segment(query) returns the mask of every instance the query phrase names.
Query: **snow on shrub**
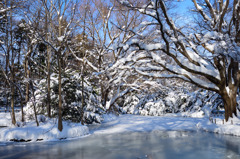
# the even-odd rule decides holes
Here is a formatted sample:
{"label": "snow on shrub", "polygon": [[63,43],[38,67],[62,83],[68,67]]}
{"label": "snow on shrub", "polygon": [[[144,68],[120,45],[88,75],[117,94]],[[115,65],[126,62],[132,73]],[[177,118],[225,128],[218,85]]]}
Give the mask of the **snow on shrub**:
{"label": "snow on shrub", "polygon": [[[62,112],[63,120],[69,120],[73,122],[80,122],[81,111],[82,103],[82,96],[81,77],[78,72],[70,70],[66,70],[64,76],[62,80],[62,105],[63,109]],[[88,83],[86,78],[84,85],[84,95],[83,93],[85,103],[84,104],[84,121],[89,124],[95,122],[100,123],[102,119],[101,116],[104,111],[104,109],[98,101],[98,96],[94,89]],[[27,119],[33,120],[34,116],[34,111],[33,107],[35,102],[36,108],[37,114],[47,115],[47,84],[45,79],[42,80],[36,83],[34,92],[35,96],[35,101],[32,96],[24,109]],[[50,94],[51,100],[51,113],[53,117],[58,116],[58,74],[53,73],[51,76],[51,96]]]}
{"label": "snow on shrub", "polygon": [[127,97],[121,110],[124,113],[133,114],[137,114],[147,116],[160,116],[167,113],[180,113],[185,116],[197,117],[201,117],[205,115],[210,117],[213,109],[221,110],[223,108],[223,104],[221,99],[219,95],[215,93],[209,91],[205,91],[201,89],[192,92],[184,91],[169,90],[169,92],[158,92],[150,94],[133,94]]}

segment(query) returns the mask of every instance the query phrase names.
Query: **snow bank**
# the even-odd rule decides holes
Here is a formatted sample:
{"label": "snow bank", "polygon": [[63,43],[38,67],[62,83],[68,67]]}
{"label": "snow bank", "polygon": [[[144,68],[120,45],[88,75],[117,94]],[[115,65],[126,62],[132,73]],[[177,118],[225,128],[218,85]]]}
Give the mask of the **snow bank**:
{"label": "snow bank", "polygon": [[0,126],[10,126],[11,124],[11,118],[10,113],[0,113]]}
{"label": "snow bank", "polygon": [[128,115],[122,115],[118,117],[114,120],[109,122],[103,123],[98,129],[94,130],[93,134],[109,134],[129,132],[140,132],[175,131],[204,131],[230,135],[240,136],[240,119],[236,117],[234,118],[230,118],[228,122],[223,124],[220,117],[216,118],[216,125],[215,123],[215,118],[213,124],[207,117],[199,118],[200,114],[196,114],[197,118],[180,117],[176,114],[167,114],[164,116],[150,116]]}
{"label": "snow bank", "polygon": [[[221,118],[213,118],[212,121],[208,120],[206,120],[202,122],[197,123],[197,125],[196,125],[199,130],[204,130],[204,131],[216,133],[221,134],[232,135],[236,136],[240,136],[240,119],[236,117],[232,118],[230,118],[228,122],[225,122],[225,120]],[[215,123],[216,121],[216,125]]]}
{"label": "snow bank", "polygon": [[[10,140],[18,141],[22,140],[23,141],[36,141],[45,140],[43,141],[56,140],[63,139],[76,138],[89,134],[88,126],[84,126],[79,123],[75,123],[63,121],[63,128],[62,132],[59,131],[57,127],[57,120],[55,119],[48,119],[47,118],[45,122],[39,122],[40,126],[37,127],[35,122],[33,121],[28,122],[24,123],[19,123],[17,124],[19,127],[14,126],[10,124],[9,126],[9,121],[8,119],[10,115],[7,115],[10,113],[0,113],[1,118],[0,122],[0,126],[8,126],[4,128],[0,128],[0,141],[12,141]],[[3,122],[2,117],[4,116],[8,117],[5,119],[7,124],[4,125]]]}
{"label": "snow bank", "polygon": [[[240,136],[240,119],[236,117],[234,118],[230,118],[228,122],[223,124],[223,120],[221,117],[217,117],[210,121],[209,118],[204,117],[200,118],[202,112],[200,112],[195,114],[195,118],[193,117],[181,117],[177,114],[167,114],[163,116],[150,116],[128,115],[130,114],[117,116],[111,114],[103,115],[104,121],[102,124],[96,127],[89,127],[91,131],[90,135],[91,134],[112,134],[116,133],[137,132],[146,132],[169,131],[204,131],[231,135]],[[63,122],[63,131],[59,132],[57,128],[57,119],[46,119],[46,121],[40,123],[39,128],[34,121],[28,122],[24,125],[19,124],[18,123],[19,127],[12,126],[4,128],[0,128],[0,141],[10,141],[13,139],[17,141],[22,139],[26,141],[37,141],[42,140],[46,141],[53,140],[59,140],[63,139],[76,138],[89,134],[89,130],[87,126],[84,126],[78,123],[67,122]],[[4,113],[0,113],[0,117],[2,117]],[[214,123],[216,118],[216,124]],[[2,126],[1,122],[0,126]]]}
{"label": "snow bank", "polygon": [[117,116],[113,114],[103,114],[103,121],[104,123],[112,121],[117,120]]}
{"label": "snow bank", "polygon": [[205,119],[203,118],[193,118],[173,117],[148,116],[130,115],[120,115],[120,116],[115,119],[115,120],[105,123],[102,124],[102,130],[101,127],[93,132],[93,134],[111,134],[115,133],[132,132],[143,132],[148,131],[146,132],[157,131],[180,131],[184,130],[192,131],[196,130],[196,124],[203,121]]}
{"label": "snow bank", "polygon": [[[192,112],[188,112],[176,113],[176,116],[183,117],[199,118],[203,118],[205,116],[205,112],[201,110],[200,111]],[[171,117],[171,114],[170,115]]]}

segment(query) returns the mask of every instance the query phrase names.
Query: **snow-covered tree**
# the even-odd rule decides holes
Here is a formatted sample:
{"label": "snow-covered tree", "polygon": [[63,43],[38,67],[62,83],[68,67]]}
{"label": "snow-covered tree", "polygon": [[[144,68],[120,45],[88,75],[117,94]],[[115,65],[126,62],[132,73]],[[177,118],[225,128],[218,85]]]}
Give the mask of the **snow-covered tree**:
{"label": "snow-covered tree", "polygon": [[[201,25],[198,23],[192,23],[192,28],[181,27],[176,23],[170,15],[170,11],[167,6],[168,1],[156,0],[151,0],[140,6],[135,6],[126,0],[119,0],[120,3],[147,16],[148,20],[141,23],[145,26],[151,26],[156,31],[144,33],[137,30],[131,30],[136,36],[126,45],[122,45],[124,49],[135,48],[139,50],[143,50],[146,52],[137,53],[138,58],[133,62],[144,64],[148,63],[147,67],[135,67],[135,70],[142,75],[160,78],[179,78],[192,83],[204,89],[216,92],[222,97],[224,104],[226,121],[235,114],[237,116],[236,105],[237,105],[236,98],[239,86],[240,78],[240,68],[239,64],[240,60],[240,46],[236,43],[240,33],[239,25],[240,1],[234,0],[233,3],[228,0],[221,0],[212,2],[208,0],[201,1],[193,0],[194,10],[201,19]],[[144,37],[149,34],[153,35],[158,38],[148,41]],[[163,74],[163,69],[171,73],[172,74]],[[169,57],[172,62],[169,64]]]}
{"label": "snow-covered tree", "polygon": [[[108,2],[100,0],[91,0],[93,1],[88,1],[81,7],[80,12],[81,12],[80,17],[81,21],[79,25],[84,32],[85,38],[91,46],[91,47],[86,50],[85,57],[75,56],[75,58],[82,62],[85,61],[87,69],[92,71],[88,75],[92,76],[92,84],[99,88],[99,92],[101,96],[100,100],[102,105],[108,109],[112,107],[119,98],[131,90],[127,85],[127,77],[130,77],[130,72],[123,69],[121,67],[124,61],[119,61],[121,56],[122,57],[126,55],[122,53],[122,49],[117,49],[113,46],[120,42],[125,44],[135,34],[128,32],[124,31],[130,28],[132,29],[136,28],[142,19],[142,16],[138,12],[130,10],[126,7],[119,5],[116,1],[112,0]],[[77,51],[73,54],[77,55]],[[84,12],[85,9],[88,12]],[[136,82],[132,80],[133,83]]]}
{"label": "snow-covered tree", "polygon": [[[35,52],[42,53],[46,53],[47,57],[46,63],[43,58],[43,63],[48,66],[43,68],[38,67],[38,70],[42,71],[44,75],[47,75],[48,83],[48,104],[49,104],[50,100],[50,86],[49,88],[50,82],[50,59],[55,60],[52,64],[56,68],[51,68],[57,70],[59,75],[57,80],[59,80],[58,85],[59,86],[58,91],[59,98],[58,102],[58,128],[61,132],[63,128],[62,125],[62,76],[66,67],[65,63],[67,55],[69,52],[69,48],[68,43],[73,33],[73,29],[75,25],[73,24],[76,6],[76,0],[64,0],[66,1],[57,0],[51,1],[46,0],[42,1],[33,1],[39,7],[31,6],[34,11],[31,16],[26,16],[30,28],[34,29],[35,39],[32,40],[37,43],[36,50],[32,50]],[[50,104],[48,106],[48,112],[49,112],[48,116],[50,116]],[[37,21],[34,17],[40,17]],[[37,62],[34,59],[33,62]],[[41,80],[42,77],[39,76]]]}
{"label": "snow-covered tree", "polygon": [[[100,107],[98,100],[97,101],[98,96],[96,92],[87,79],[85,79],[84,93],[82,96],[81,72],[72,69],[64,70],[62,81],[62,114],[63,120],[66,120],[74,122],[81,122],[82,119],[85,123],[90,124],[94,122],[99,123],[101,122],[101,116],[104,111],[104,109]],[[36,110],[36,115],[42,115],[47,116],[48,112],[47,111],[46,103],[48,99],[47,98],[47,82],[44,78],[37,83],[34,83],[34,87],[35,91],[34,90],[35,100],[33,95],[24,109],[26,116],[27,120],[31,120],[35,118],[34,115],[35,108]],[[58,92],[58,73],[52,73],[50,82],[51,87],[50,91],[51,103],[52,107],[51,112],[53,118],[58,116],[58,103],[59,99]],[[84,96],[85,100],[84,101],[85,108],[86,109],[82,110],[82,104],[81,100]],[[83,119],[81,116],[83,110]]]}
{"label": "snow-covered tree", "polygon": [[0,19],[1,23],[0,30],[1,37],[0,38],[0,47],[1,51],[0,56],[1,63],[0,68],[4,76],[6,93],[11,91],[11,106],[12,124],[15,125],[16,123],[14,108],[16,103],[16,97],[15,95],[17,91],[22,95],[21,92],[19,77],[20,70],[21,52],[19,48],[19,40],[16,35],[16,22],[15,15],[17,15],[17,9],[19,9],[20,8],[23,1],[19,0],[4,0],[0,2]]}

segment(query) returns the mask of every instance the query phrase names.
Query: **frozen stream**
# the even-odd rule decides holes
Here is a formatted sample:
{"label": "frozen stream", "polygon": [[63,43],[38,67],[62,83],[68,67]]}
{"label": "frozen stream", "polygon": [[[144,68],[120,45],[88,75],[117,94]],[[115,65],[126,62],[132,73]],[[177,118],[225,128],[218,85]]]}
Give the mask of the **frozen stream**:
{"label": "frozen stream", "polygon": [[128,115],[123,115],[99,125],[93,125],[89,126],[90,131],[90,135],[78,139],[46,142],[18,143],[0,143],[0,159],[240,159],[240,137],[210,133],[199,131],[196,128],[197,123],[204,123],[205,119],[203,118],[156,117],[148,117]]}
{"label": "frozen stream", "polygon": [[69,140],[57,142],[20,143],[0,143],[0,159],[11,159],[15,158],[30,159],[103,159],[171,159],[226,159],[240,159],[240,138],[238,137],[223,135],[218,135],[211,133],[196,132],[186,131],[187,132],[179,131],[155,131],[149,132],[130,132],[115,134],[93,134],[86,137],[75,140]]}

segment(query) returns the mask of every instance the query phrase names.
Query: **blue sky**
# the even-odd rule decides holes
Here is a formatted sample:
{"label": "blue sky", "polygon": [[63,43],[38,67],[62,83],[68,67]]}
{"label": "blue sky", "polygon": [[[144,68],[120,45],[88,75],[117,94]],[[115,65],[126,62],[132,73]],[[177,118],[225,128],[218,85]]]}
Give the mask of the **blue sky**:
{"label": "blue sky", "polygon": [[189,9],[189,7],[193,7],[194,5],[192,1],[193,0],[181,0],[178,2],[175,3],[178,5],[178,12],[179,10],[182,14],[183,13],[187,14],[187,12]]}

